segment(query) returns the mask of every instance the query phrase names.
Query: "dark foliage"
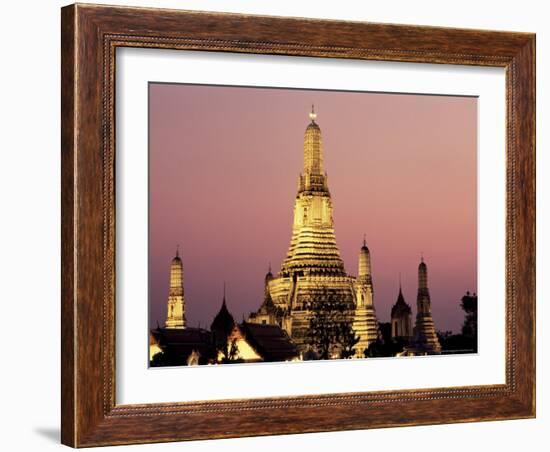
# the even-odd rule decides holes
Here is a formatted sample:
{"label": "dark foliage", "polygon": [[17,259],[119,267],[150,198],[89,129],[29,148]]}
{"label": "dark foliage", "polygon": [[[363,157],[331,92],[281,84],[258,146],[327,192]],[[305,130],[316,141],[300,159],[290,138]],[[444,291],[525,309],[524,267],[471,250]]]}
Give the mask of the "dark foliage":
{"label": "dark foliage", "polygon": [[462,334],[470,343],[474,351],[477,352],[478,326],[477,322],[478,310],[478,302],[477,295],[467,292],[461,301],[461,307],[465,313],[465,320],[462,329]]}
{"label": "dark foliage", "polygon": [[364,352],[365,357],[369,358],[384,357],[393,357],[404,350],[404,348],[408,343],[402,339],[393,339],[391,335],[391,324],[388,322],[379,322],[379,327],[380,335],[376,342],[372,342]]}
{"label": "dark foliage", "polygon": [[444,332],[438,331],[437,333],[439,341],[441,345],[443,354],[464,353],[474,353],[475,351],[474,344],[471,339],[466,337],[462,334],[453,334],[449,331]]}
{"label": "dark foliage", "polygon": [[237,358],[238,354],[238,348],[236,338],[231,341],[226,339],[223,343],[218,342],[217,346],[217,351],[221,353],[221,358],[217,358],[217,362],[224,364],[233,363],[239,363],[245,361]]}
{"label": "dark foliage", "polygon": [[350,322],[344,322],[340,324],[340,338],[341,350],[340,357],[343,359],[352,358],[355,354],[354,346],[360,341],[360,337],[356,335],[354,331]]}
{"label": "dark foliage", "polygon": [[345,358],[353,356],[353,346],[360,340],[353,331],[351,323],[351,310],[354,308],[335,292],[324,288],[320,294],[308,303],[306,303],[304,307],[312,312],[309,322],[307,337],[308,344],[315,350],[320,359],[329,359],[332,349],[340,349],[341,357]]}
{"label": "dark foliage", "polygon": [[152,358],[150,362],[150,366],[153,367],[176,366],[183,366],[187,365],[187,357],[181,354],[177,354],[168,352],[157,352]]}

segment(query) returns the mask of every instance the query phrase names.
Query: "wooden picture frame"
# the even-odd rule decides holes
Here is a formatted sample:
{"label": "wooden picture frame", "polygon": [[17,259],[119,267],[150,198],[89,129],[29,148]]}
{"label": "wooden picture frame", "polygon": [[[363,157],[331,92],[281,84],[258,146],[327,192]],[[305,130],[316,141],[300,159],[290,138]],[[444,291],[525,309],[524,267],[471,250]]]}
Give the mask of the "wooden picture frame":
{"label": "wooden picture frame", "polygon": [[[75,447],[235,437],[523,418],[535,417],[535,38],[534,34],[288,18],[75,4],[62,9],[62,394],[62,443]],[[181,402],[123,406],[115,404],[115,123],[115,50],[119,47],[137,47],[357,59],[502,67],[506,69],[506,195],[506,384],[499,385],[391,391],[203,402]]]}

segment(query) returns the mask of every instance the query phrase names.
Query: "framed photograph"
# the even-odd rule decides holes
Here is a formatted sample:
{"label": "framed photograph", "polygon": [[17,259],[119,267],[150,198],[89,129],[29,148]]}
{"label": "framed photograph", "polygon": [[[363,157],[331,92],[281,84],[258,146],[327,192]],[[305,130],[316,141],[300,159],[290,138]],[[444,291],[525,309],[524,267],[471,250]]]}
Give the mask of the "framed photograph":
{"label": "framed photograph", "polygon": [[62,8],[62,443],[78,447],[523,418],[535,417],[535,38],[534,34],[75,4]]}

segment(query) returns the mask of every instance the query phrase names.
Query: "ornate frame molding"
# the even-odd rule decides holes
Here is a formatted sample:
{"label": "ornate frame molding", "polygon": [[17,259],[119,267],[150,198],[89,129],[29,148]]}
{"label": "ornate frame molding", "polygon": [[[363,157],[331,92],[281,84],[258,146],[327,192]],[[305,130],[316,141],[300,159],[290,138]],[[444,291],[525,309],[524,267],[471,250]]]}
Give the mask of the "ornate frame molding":
{"label": "ornate frame molding", "polygon": [[[535,409],[535,38],[532,34],[254,16],[153,9],[79,5],[62,8],[62,359],[62,442],[73,447],[322,431],[534,417]],[[137,47],[288,55],[506,67],[507,138],[506,349],[506,384],[500,385],[255,399],[119,406],[115,404],[115,147],[115,68],[117,47]]]}

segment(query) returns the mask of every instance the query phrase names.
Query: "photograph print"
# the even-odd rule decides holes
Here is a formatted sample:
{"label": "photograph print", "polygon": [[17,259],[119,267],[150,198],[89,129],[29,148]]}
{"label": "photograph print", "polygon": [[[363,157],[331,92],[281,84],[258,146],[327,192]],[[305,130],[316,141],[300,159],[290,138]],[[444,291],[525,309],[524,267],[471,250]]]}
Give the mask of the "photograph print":
{"label": "photograph print", "polygon": [[477,97],[459,96],[159,83],[149,82],[149,289],[148,360],[151,367],[435,356],[477,353]]}

